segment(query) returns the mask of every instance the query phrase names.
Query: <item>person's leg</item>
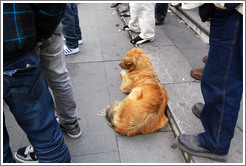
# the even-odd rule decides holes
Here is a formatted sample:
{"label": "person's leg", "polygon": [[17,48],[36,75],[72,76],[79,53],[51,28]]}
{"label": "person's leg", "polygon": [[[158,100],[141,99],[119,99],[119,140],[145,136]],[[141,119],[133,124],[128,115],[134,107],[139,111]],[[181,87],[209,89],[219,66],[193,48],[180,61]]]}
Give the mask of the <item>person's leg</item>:
{"label": "person's leg", "polygon": [[78,17],[77,8],[76,4],[72,3],[67,3],[65,13],[61,22],[62,22],[62,31],[64,36],[66,40],[66,44],[68,48],[73,49],[78,48],[78,40],[80,40],[81,36],[81,34],[78,38],[78,34],[79,35],[76,29],[77,27],[76,21],[76,17]]}
{"label": "person's leg", "polygon": [[[3,112],[3,163],[15,163],[15,159],[14,161],[12,153],[11,151],[11,148],[9,146],[9,137],[5,124],[5,117]],[[5,83],[4,86],[5,88]]]}
{"label": "person's leg", "polygon": [[42,69],[48,82],[49,86],[52,90],[55,101],[56,110],[59,117],[60,122],[63,123],[73,123],[77,120],[76,113],[76,105],[73,93],[73,90],[70,78],[68,71],[66,67],[66,62],[63,50],[63,41],[61,35],[61,26],[59,25],[54,35],[53,35],[43,43],[39,46],[40,50],[40,57],[42,64]]}
{"label": "person's leg", "polygon": [[137,5],[139,4],[133,3],[129,3],[130,9],[130,19],[128,25],[131,30],[138,33],[139,31],[140,33],[140,28],[138,16],[137,13],[138,7]]}
{"label": "person's leg", "polygon": [[40,162],[71,162],[70,154],[66,145],[58,124],[55,118],[54,109],[54,104],[45,79],[40,67],[41,66],[39,56],[33,51],[22,57],[17,61],[10,63],[4,62],[4,99],[14,116],[16,120],[20,126],[25,132],[30,142],[33,146],[36,154]]}
{"label": "person's leg", "polygon": [[52,90],[55,101],[56,111],[59,118],[59,121],[62,126],[66,128],[65,132],[73,138],[78,138],[81,134],[80,127],[79,127],[76,115],[76,103],[74,97],[73,90],[70,78],[70,76],[66,67],[66,62],[63,50],[63,41],[61,35],[61,26],[59,25],[54,35],[53,35],[39,46],[40,50],[40,56],[42,64],[42,69],[47,79],[49,86]]}
{"label": "person's leg", "polygon": [[75,15],[75,33],[77,37],[78,41],[81,40],[82,40],[82,32],[80,26],[78,12],[77,5],[75,2],[74,6],[74,10],[76,14]]}
{"label": "person's leg", "polygon": [[156,3],[155,12],[155,19],[158,21],[163,23],[165,19],[167,14],[168,4],[169,3]]}
{"label": "person's leg", "polygon": [[138,4],[139,6],[138,12],[137,13],[140,25],[141,31],[142,32],[138,35],[143,39],[148,40],[154,40],[155,34],[155,16],[154,3],[141,3],[143,4]]}
{"label": "person's leg", "polygon": [[243,64],[242,44],[242,15],[235,11],[232,13],[216,10],[211,21],[210,40],[210,44],[209,57],[205,67],[201,82],[201,87],[205,103],[201,116],[201,120],[205,130],[205,132],[198,135],[198,139],[201,145],[213,153],[220,155],[227,155],[230,145],[231,140],[233,137],[242,95],[243,85]]}

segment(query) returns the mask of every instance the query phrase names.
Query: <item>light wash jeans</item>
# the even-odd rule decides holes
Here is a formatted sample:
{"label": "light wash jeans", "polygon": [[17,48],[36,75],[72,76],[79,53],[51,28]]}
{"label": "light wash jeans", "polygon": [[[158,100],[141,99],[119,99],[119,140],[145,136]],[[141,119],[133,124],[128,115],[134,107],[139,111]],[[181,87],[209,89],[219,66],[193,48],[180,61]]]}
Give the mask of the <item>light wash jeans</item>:
{"label": "light wash jeans", "polygon": [[58,116],[61,123],[65,125],[68,123],[73,123],[77,120],[76,113],[76,103],[74,97],[73,90],[70,78],[68,71],[66,67],[66,62],[63,48],[64,42],[61,35],[62,31],[61,24],[60,24],[53,35],[47,40],[40,44],[39,48],[40,56],[42,64],[42,69],[48,82],[48,84],[53,94],[55,102],[56,112]]}

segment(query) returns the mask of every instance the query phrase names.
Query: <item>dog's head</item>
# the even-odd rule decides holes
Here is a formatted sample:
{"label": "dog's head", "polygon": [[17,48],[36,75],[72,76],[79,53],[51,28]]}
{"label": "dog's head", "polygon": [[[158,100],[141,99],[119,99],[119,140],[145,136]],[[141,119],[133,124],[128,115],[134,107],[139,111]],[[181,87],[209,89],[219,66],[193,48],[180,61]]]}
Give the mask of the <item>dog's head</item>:
{"label": "dog's head", "polygon": [[139,57],[143,55],[143,50],[142,50],[139,48],[133,48],[133,49],[127,52],[125,56],[123,61],[120,64],[121,68],[124,69],[129,70],[133,70],[136,66],[137,61]]}

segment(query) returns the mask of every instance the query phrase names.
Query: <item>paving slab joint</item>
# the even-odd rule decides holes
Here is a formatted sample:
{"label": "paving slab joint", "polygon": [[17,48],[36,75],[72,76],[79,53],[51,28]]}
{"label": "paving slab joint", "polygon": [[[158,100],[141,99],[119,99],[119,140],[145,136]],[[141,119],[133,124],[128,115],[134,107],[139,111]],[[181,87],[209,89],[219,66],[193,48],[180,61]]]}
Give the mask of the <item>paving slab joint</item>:
{"label": "paving slab joint", "polygon": [[[169,106],[167,106],[167,115],[169,119],[169,123],[173,132],[173,133],[175,137],[176,138],[179,134],[180,136],[181,132],[178,125],[177,124],[174,117],[173,116]],[[195,163],[193,157],[190,155],[182,151],[181,152],[184,158],[187,163]],[[173,148],[177,148],[172,146],[174,146],[175,145],[171,145]]]}

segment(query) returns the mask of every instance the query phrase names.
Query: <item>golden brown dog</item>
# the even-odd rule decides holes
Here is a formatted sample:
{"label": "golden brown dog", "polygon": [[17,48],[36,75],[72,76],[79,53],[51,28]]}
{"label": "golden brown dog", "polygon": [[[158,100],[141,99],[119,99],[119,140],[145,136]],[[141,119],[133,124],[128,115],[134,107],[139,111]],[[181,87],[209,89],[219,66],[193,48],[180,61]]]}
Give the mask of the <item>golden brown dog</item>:
{"label": "golden brown dog", "polygon": [[132,48],[125,56],[124,60],[120,64],[121,68],[128,70],[127,74],[123,69],[120,74],[122,79],[122,82],[120,88],[123,93],[131,93],[121,102],[114,102],[106,111],[106,117],[109,124],[115,131],[120,133],[124,135],[131,136],[139,134],[147,134],[152,133],[157,130],[165,126],[168,120],[168,119],[165,115],[166,106],[168,101],[168,97],[164,88],[160,83],[157,75],[152,66],[150,59],[143,52],[140,48]]}

